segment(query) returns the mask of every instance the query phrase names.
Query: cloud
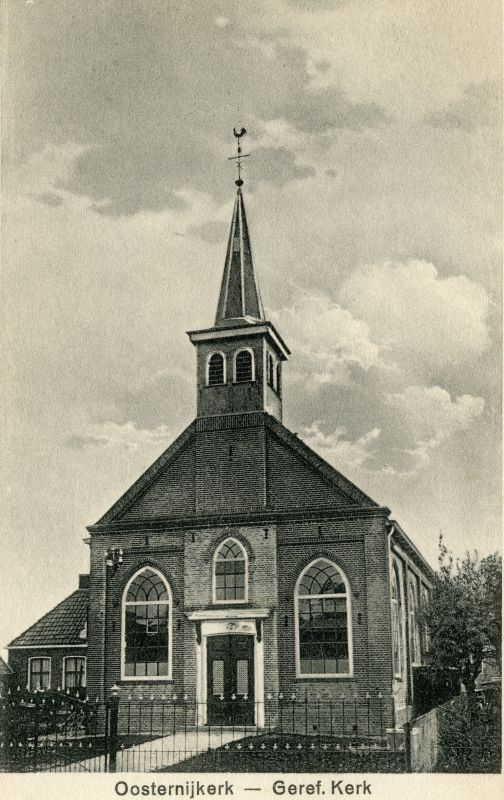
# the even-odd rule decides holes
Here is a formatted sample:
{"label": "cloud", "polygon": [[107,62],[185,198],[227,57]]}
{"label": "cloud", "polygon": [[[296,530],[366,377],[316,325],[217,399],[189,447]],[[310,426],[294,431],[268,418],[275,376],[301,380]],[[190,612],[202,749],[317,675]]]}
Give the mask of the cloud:
{"label": "cloud", "polygon": [[364,468],[374,458],[374,454],[381,432],[379,428],[373,428],[362,436],[354,440],[345,437],[348,431],[343,427],[337,428],[329,434],[324,434],[320,427],[321,423],[317,421],[311,425],[302,429],[301,433],[303,440],[326,460],[341,471],[348,469]]}
{"label": "cloud", "polygon": [[[382,124],[387,114],[374,103],[355,102],[339,88],[324,88],[314,93],[307,49],[293,45],[278,30],[272,31],[264,21],[261,7],[233,20],[233,25],[220,12],[220,3],[210,0],[203,5],[190,0],[182,8],[170,3],[128,4],[126,9],[122,0],[109,0],[106,14],[87,5],[70,6],[60,0],[35,10],[31,21],[13,6],[11,25],[18,33],[13,39],[10,56],[18,71],[9,84],[17,86],[16,105],[23,110],[12,130],[12,147],[25,156],[49,143],[56,146],[72,140],[87,149],[76,158],[72,174],[57,187],[92,200],[94,210],[102,215],[127,216],[140,212],[182,208],[181,188],[204,188],[220,204],[228,196],[229,168],[226,158],[232,146],[231,130],[238,114],[248,130],[279,118],[290,120],[300,130],[316,135],[334,130],[355,129]],[[312,166],[301,164],[287,144],[285,152],[256,154],[265,160],[267,180],[282,184],[314,174]]]}
{"label": "cloud", "polygon": [[[302,180],[315,175],[315,169],[309,165],[297,163],[296,155],[285,147],[268,148],[262,147],[254,151],[254,170],[257,175],[260,175],[260,180],[266,183],[271,183],[282,186],[291,181],[296,180]],[[254,181],[249,181],[252,185]]]}
{"label": "cloud", "polygon": [[497,82],[489,81],[469,84],[464,90],[461,98],[448,104],[444,109],[436,110],[425,117],[424,121],[430,126],[449,129],[457,129],[467,132],[473,132],[480,128],[495,128],[500,127],[502,118],[502,100],[501,87]]}
{"label": "cloud", "polygon": [[160,425],[151,430],[140,428],[134,423],[130,421],[123,424],[108,421],[101,423],[90,423],[84,433],[76,433],[67,438],[64,443],[66,447],[76,450],[83,450],[89,447],[99,447],[114,448],[132,452],[156,449],[168,446],[173,438],[173,433],[166,425]]}
{"label": "cloud", "polygon": [[64,201],[62,197],[50,191],[46,191],[35,195],[35,199],[42,203],[51,207],[58,207],[62,205]]}
{"label": "cloud", "polygon": [[439,447],[459,432],[468,429],[483,412],[485,405],[484,398],[464,395],[452,399],[449,393],[439,386],[409,386],[403,392],[386,395],[386,402],[403,415],[405,424],[414,440],[413,446],[404,450],[411,460],[410,470],[415,471],[429,464],[431,452]]}
{"label": "cloud", "polygon": [[341,89],[329,85],[313,92],[308,88],[288,99],[277,110],[277,115],[288,120],[301,130],[311,134],[319,134],[337,130],[350,130],[355,131],[368,128],[374,128],[391,123],[391,118],[381,105],[371,102],[352,102]]}
{"label": "cloud", "polygon": [[379,347],[372,341],[367,323],[354,318],[350,312],[340,306],[324,295],[307,295],[298,299],[290,307],[285,307],[270,314],[272,320],[286,336],[293,353],[291,372],[297,372],[299,377],[313,387],[323,384],[337,384],[346,383],[349,378],[349,367],[355,366],[365,371],[382,364]]}
{"label": "cloud", "polygon": [[340,292],[340,299],[353,315],[367,323],[372,337],[380,346],[390,348],[394,358],[402,358],[412,369],[430,372],[455,363],[460,364],[480,357],[490,346],[488,321],[490,298],[482,286],[462,275],[441,278],[434,264],[412,260],[405,263],[386,262],[358,269],[343,282]]}
{"label": "cloud", "polygon": [[193,235],[209,243],[213,244],[225,241],[228,232],[229,224],[223,221],[215,220],[209,220],[211,221],[196,225],[190,225],[186,228],[189,235]]}

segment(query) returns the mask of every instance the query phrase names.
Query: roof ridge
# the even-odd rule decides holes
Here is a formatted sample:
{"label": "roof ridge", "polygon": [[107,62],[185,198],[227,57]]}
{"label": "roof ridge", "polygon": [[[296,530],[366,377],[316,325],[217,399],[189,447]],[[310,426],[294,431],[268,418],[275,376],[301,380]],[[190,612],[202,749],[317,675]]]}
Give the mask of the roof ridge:
{"label": "roof ridge", "polygon": [[19,639],[27,634],[58,609],[73,596],[78,594],[81,592],[89,593],[89,590],[85,589],[79,587],[70,594],[64,598],[47,612],[44,614],[30,626],[13,639],[7,646],[7,648],[14,646],[18,639]]}

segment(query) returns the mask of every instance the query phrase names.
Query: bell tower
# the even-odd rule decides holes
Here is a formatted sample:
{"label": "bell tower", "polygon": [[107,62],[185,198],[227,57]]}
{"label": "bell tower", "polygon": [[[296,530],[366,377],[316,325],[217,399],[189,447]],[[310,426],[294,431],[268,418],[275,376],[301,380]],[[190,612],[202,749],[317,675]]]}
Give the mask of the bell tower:
{"label": "bell tower", "polygon": [[212,328],[188,332],[189,336],[197,351],[197,416],[202,417],[264,411],[282,421],[282,362],[286,361],[290,352],[278,332],[265,316],[254,268],[242,188],[244,183],[241,177],[242,161],[248,154],[242,154],[240,140],[246,132],[243,128],[239,132],[233,129],[238,142],[238,155],[232,158],[237,162],[238,172],[237,189],[215,322]]}

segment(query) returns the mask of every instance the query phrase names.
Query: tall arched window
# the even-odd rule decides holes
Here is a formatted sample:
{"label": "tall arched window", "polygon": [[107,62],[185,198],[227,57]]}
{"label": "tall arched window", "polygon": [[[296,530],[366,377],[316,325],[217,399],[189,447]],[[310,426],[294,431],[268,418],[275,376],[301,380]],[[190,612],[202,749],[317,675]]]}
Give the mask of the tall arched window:
{"label": "tall arched window", "polygon": [[221,543],[215,553],[213,567],[213,602],[243,602],[247,600],[248,589],[247,560],[246,552],[240,543],[235,539],[230,538]]}
{"label": "tall arched window", "polygon": [[123,651],[122,678],[128,680],[141,678],[151,680],[168,679],[171,674],[171,591],[169,585],[158,571],[149,567],[144,567],[131,578],[126,587],[123,599]]}
{"label": "tall arched window", "polygon": [[279,361],[276,366],[276,390],[279,397],[281,397],[282,392],[281,381],[281,366]]}
{"label": "tall arched window", "polygon": [[252,351],[248,349],[239,350],[235,355],[235,362],[234,379],[236,383],[246,382],[250,382],[254,380],[254,360]]}
{"label": "tall arched window", "polygon": [[394,673],[396,677],[400,677],[402,673],[402,608],[400,586],[400,581],[396,564],[394,564],[392,569],[391,584],[391,599],[392,621],[393,649],[393,657]]}
{"label": "tall arched window", "polygon": [[409,571],[408,578],[408,603],[409,625],[409,637],[411,664],[415,665],[421,664],[420,633],[420,628],[418,616],[419,603],[418,596],[418,586],[416,577]]}
{"label": "tall arched window", "polygon": [[301,574],[295,589],[295,605],[297,649],[297,676],[313,676],[326,677],[352,674],[351,614],[349,585],[345,576],[332,562],[324,558],[319,558],[308,566]]}
{"label": "tall arched window", "polygon": [[223,354],[219,352],[210,355],[207,362],[207,385],[217,385],[225,383],[225,360]]}

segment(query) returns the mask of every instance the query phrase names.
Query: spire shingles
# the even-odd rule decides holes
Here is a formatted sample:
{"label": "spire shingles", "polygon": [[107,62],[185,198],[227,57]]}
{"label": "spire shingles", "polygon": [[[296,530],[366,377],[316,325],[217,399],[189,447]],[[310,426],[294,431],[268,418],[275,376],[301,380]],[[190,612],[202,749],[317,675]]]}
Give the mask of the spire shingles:
{"label": "spire shingles", "polygon": [[265,319],[259,290],[254,273],[251,249],[242,191],[239,187],[236,197],[220,294],[215,322],[215,326],[224,326],[228,324],[236,324],[237,321],[254,323]]}

